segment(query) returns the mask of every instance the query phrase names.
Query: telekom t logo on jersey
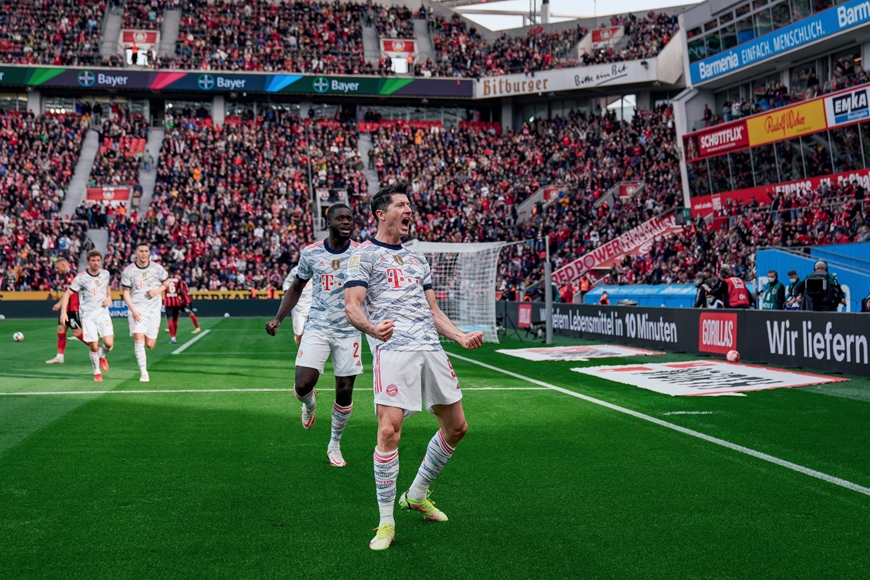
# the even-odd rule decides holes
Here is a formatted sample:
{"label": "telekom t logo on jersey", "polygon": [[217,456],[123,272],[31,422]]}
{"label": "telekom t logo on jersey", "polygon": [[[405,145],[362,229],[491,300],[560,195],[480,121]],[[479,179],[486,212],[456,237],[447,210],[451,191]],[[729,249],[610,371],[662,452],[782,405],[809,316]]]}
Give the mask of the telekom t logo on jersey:
{"label": "telekom t logo on jersey", "polygon": [[331,291],[335,286],[335,280],[333,274],[321,274],[321,281],[322,287],[324,291]]}
{"label": "telekom t logo on jersey", "polygon": [[403,287],[402,283],[404,282],[408,284],[419,284],[420,280],[409,277],[406,277],[403,268],[386,268],[386,272],[387,282],[391,285],[393,289],[402,289]]}

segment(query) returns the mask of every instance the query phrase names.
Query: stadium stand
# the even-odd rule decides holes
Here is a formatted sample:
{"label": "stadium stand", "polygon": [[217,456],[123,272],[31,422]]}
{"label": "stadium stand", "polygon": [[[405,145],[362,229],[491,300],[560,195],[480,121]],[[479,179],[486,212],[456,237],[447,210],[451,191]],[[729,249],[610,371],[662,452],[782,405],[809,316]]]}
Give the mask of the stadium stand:
{"label": "stadium stand", "polygon": [[379,71],[363,59],[360,5],[352,2],[317,3],[300,1],[274,4],[265,0],[246,3],[243,7],[228,1],[205,2],[196,0],[184,6],[175,56],[157,58],[151,65],[157,68],[260,71],[287,71],[333,74],[388,74],[389,71]]}
{"label": "stadium stand", "polygon": [[639,18],[632,14],[622,17],[611,17],[612,26],[624,26],[624,33],[625,45],[617,48],[612,47],[583,55],[582,60],[583,65],[600,64],[650,58],[654,58],[677,33],[679,28],[677,17],[663,13],[658,13],[651,11],[644,17]]}
{"label": "stadium stand", "polygon": [[1,111],[0,116],[0,176],[0,271],[0,290],[49,290],[53,281],[52,259],[62,255],[75,264],[86,239],[86,224],[80,221],[81,216],[60,216],[59,212],[90,120],[88,116],[69,114],[36,116],[32,114]]}
{"label": "stadium stand", "polygon": [[172,1],[160,0],[126,0],[124,9],[123,24],[123,28],[134,29],[160,29],[163,21],[163,11],[173,9],[175,5]]}
{"label": "stadium stand", "polygon": [[377,14],[377,29],[378,33],[381,38],[390,38],[411,39],[416,38],[412,19],[414,15],[410,9],[405,6],[400,6],[393,5],[389,6],[379,6]]}
{"label": "stadium stand", "polygon": [[478,33],[475,27],[469,27],[456,15],[449,19],[432,14],[429,21],[429,27],[438,62],[428,61],[415,65],[415,76],[492,76],[513,73],[539,71],[578,65],[576,56],[569,53],[588,31],[579,26],[564,31],[546,32],[540,27],[529,30],[525,36],[512,37],[502,32],[498,39],[490,44]]}
{"label": "stadium stand", "polygon": [[106,7],[105,2],[92,2],[85,0],[47,0],[40,2],[4,2],[0,15],[0,61],[17,64],[68,66],[94,65],[101,62],[99,51],[101,27]]}
{"label": "stadium stand", "polygon": [[148,122],[142,115],[130,113],[127,107],[113,103],[111,107],[111,115],[103,121],[100,131],[100,149],[90,175],[89,186],[105,186],[132,185],[138,181],[139,162],[144,154],[148,133]]}

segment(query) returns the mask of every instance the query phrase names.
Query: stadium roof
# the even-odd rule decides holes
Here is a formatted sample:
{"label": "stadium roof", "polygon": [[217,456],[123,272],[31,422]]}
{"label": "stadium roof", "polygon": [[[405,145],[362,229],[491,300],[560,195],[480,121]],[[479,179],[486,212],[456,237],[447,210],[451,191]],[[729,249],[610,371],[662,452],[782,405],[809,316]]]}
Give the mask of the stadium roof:
{"label": "stadium roof", "polygon": [[[540,18],[541,0],[453,0],[442,2],[468,18],[491,30],[499,30],[522,27],[529,24],[528,16],[532,7],[531,1],[536,2],[536,12]],[[691,1],[681,2],[673,0],[612,0],[599,3],[595,0],[550,0],[550,22],[561,22],[581,18],[600,17],[628,12],[643,14],[649,11],[673,6],[677,4],[693,4]]]}

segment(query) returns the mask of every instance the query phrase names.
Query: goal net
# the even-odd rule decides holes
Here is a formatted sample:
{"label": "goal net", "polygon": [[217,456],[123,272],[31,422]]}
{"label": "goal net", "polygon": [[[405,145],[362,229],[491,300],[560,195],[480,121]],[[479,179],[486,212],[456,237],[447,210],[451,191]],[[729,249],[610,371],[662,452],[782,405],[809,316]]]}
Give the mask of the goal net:
{"label": "goal net", "polygon": [[463,332],[482,331],[487,342],[498,342],[495,305],[497,266],[500,250],[506,244],[501,242],[485,243],[439,243],[413,240],[404,245],[423,254],[430,263],[433,287],[440,308]]}

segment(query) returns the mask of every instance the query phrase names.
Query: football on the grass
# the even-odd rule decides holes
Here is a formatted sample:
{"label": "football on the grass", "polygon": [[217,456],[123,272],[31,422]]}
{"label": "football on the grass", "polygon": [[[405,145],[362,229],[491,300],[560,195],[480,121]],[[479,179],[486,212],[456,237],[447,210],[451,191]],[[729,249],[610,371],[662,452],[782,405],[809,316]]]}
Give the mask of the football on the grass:
{"label": "football on the grass", "polygon": [[731,350],[726,354],[726,358],[728,362],[730,362],[735,363],[739,361],[740,357],[739,352],[735,350]]}
{"label": "football on the grass", "polygon": [[24,340],[24,336],[23,333],[19,332],[15,332],[13,335],[13,340],[17,342],[20,342]]}

